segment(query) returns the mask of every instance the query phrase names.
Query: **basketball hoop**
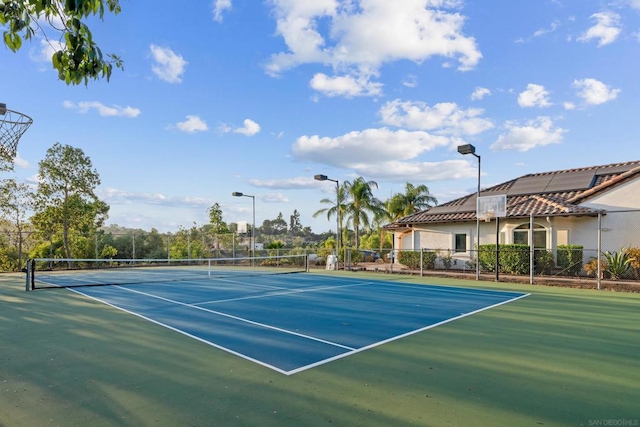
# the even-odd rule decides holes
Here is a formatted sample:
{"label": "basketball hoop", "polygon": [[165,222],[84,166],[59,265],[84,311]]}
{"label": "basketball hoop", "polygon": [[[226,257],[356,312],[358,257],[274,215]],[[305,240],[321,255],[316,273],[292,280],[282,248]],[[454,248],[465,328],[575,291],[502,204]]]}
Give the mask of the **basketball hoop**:
{"label": "basketball hoop", "polygon": [[492,218],[494,218],[495,214],[496,213],[492,210],[485,212],[482,217],[482,220],[483,218],[486,223],[491,222]]}
{"label": "basketball hoop", "polygon": [[17,153],[18,142],[22,136],[33,122],[32,118],[19,112],[7,109],[6,104],[0,103],[0,157],[10,161],[13,161]]}

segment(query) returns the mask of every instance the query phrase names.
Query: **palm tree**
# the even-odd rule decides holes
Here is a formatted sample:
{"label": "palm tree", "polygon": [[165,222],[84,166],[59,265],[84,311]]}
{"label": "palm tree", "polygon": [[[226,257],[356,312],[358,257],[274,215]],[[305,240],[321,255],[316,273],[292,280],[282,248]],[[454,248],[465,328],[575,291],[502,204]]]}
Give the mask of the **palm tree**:
{"label": "palm tree", "polygon": [[[329,221],[330,221],[332,217],[336,215],[338,211],[335,198],[324,198],[319,202],[323,204],[331,205],[331,207],[321,209],[315,212],[312,216],[316,218],[321,215],[326,214]],[[343,229],[344,212],[345,200],[345,194],[344,183],[338,190],[338,199],[340,207],[339,224],[340,228]]]}
{"label": "palm tree", "polygon": [[420,211],[438,204],[437,199],[431,195],[427,186],[423,185],[415,186],[407,181],[404,193],[398,193],[392,196],[387,202],[387,209],[392,219],[396,220],[400,218]]}
{"label": "palm tree", "polygon": [[368,228],[370,224],[368,213],[373,213],[374,216],[383,214],[384,207],[382,202],[373,196],[372,187],[378,188],[376,181],[365,181],[363,177],[358,177],[353,182],[345,181],[344,186],[345,191],[348,195],[348,199],[344,205],[344,209],[348,223],[352,224],[355,235],[355,248],[359,248],[359,233],[361,225]]}

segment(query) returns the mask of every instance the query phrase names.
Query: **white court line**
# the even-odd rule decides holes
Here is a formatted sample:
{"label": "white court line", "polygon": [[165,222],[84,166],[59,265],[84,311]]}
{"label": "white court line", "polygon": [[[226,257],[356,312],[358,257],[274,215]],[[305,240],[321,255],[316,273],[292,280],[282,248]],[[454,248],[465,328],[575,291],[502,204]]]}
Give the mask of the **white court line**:
{"label": "white court line", "polygon": [[[192,305],[197,306],[202,305],[245,300],[267,298],[275,296],[291,295],[295,294],[316,292],[320,291],[353,287],[369,285],[376,282],[364,282],[350,285],[327,286],[321,287],[302,288],[272,293],[233,298],[192,303]],[[285,288],[277,288],[280,289],[287,289]]]}
{"label": "white court line", "polygon": [[422,332],[429,329],[484,311],[524,298],[531,294],[525,294],[514,298],[489,306],[442,321],[422,328],[399,335],[385,340],[374,343],[364,347],[359,348],[347,353],[342,354],[329,358],[286,372],[286,375],[291,375],[343,358],[393,341]]}
{"label": "white court line", "polygon": [[88,295],[76,289],[68,288],[71,291],[78,294],[119,310],[143,319],[155,324],[184,335],[203,343],[227,352],[244,359],[273,370],[285,375],[290,375],[288,372],[277,367],[266,363],[258,359],[255,359],[244,354],[204,339],[177,328],[158,321],[152,318],[143,315],[133,311],[128,310],[93,296]]}
{"label": "white court line", "polygon": [[[293,335],[345,349],[350,351],[323,360],[288,371],[284,370],[212,342],[186,332],[135,312],[128,310],[95,297],[85,294],[78,290],[71,288],[69,290],[146,320],[174,331],[242,358],[253,362],[288,376],[370,349],[405,337],[413,335],[438,326],[457,320],[530,296],[530,294],[523,294],[511,299],[498,303],[433,324],[359,348],[354,348],[308,336],[235,316],[165,298],[123,287],[119,287],[125,290],[163,300],[180,305],[208,312],[285,333]],[[334,288],[360,286],[379,282],[373,281],[348,285],[329,287]],[[409,283],[384,283],[390,286],[421,286]],[[516,292],[486,290],[490,292],[518,293]],[[462,293],[473,293],[471,292],[458,292]]]}
{"label": "white court line", "polygon": [[254,321],[225,313],[216,311],[170,299],[147,293],[124,287],[119,287],[121,289],[169,302],[174,304],[183,306],[207,312],[229,318],[261,327],[296,336],[329,345],[350,350],[356,350],[352,347],[346,346],[341,344],[295,332]]}

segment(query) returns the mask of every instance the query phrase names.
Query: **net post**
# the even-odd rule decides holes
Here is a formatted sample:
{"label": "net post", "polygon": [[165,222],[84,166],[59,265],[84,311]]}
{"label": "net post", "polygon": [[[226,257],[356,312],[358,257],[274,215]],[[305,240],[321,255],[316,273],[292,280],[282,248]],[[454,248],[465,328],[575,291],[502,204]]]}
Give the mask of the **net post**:
{"label": "net post", "polygon": [[33,264],[31,259],[26,260],[26,270],[25,268],[26,276],[26,286],[25,291],[29,291],[33,290]]}

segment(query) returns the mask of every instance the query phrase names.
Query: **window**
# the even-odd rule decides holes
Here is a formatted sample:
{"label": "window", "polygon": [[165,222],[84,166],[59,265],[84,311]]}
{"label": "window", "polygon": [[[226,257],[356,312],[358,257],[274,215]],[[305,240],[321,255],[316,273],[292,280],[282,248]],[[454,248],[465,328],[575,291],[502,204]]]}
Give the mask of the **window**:
{"label": "window", "polygon": [[569,243],[569,230],[561,229],[562,230],[557,230],[557,245],[568,245]]}
{"label": "window", "polygon": [[[534,249],[547,249],[547,234],[546,229],[542,226],[534,223],[533,239]],[[513,234],[513,244],[520,244],[529,245],[529,224],[523,224],[514,229]]]}
{"label": "window", "polygon": [[465,234],[455,234],[455,239],[454,252],[458,253],[461,252],[466,252],[467,250],[467,235]]}

